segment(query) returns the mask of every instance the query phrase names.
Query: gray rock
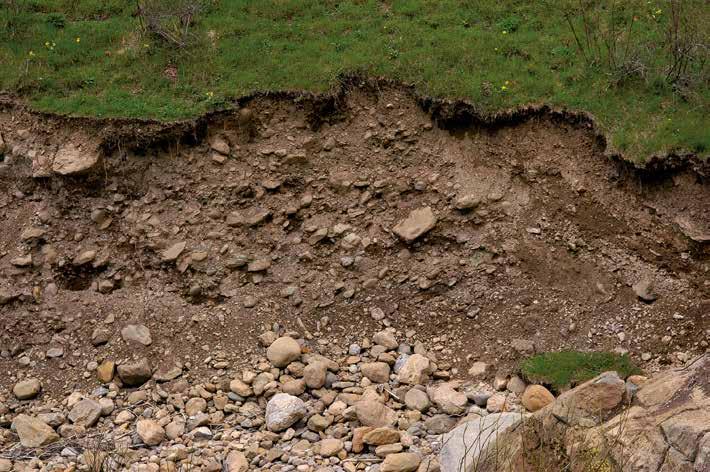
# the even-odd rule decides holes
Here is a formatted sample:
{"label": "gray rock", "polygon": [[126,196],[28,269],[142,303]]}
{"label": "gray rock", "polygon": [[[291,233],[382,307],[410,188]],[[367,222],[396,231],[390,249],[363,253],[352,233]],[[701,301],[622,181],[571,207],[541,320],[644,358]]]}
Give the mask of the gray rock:
{"label": "gray rock", "polygon": [[456,425],[457,419],[448,415],[439,414],[441,415],[436,415],[425,420],[424,425],[425,428],[428,433],[437,435],[447,433],[453,429]]}

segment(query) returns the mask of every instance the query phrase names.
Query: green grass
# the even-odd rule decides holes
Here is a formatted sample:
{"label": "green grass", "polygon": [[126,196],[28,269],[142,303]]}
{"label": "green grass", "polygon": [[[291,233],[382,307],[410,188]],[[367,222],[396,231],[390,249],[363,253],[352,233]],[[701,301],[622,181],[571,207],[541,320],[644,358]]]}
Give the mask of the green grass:
{"label": "green grass", "polygon": [[[385,76],[415,84],[420,92],[435,96],[469,99],[486,112],[540,102],[592,112],[612,138],[613,145],[632,159],[641,160],[653,153],[686,150],[704,154],[710,149],[709,92],[705,75],[688,93],[680,94],[655,74],[616,85],[608,69],[583,62],[559,5],[561,0],[438,0],[211,0],[193,27],[194,45],[181,50],[141,31],[133,2],[122,0],[5,0],[8,7],[0,8],[0,89],[19,94],[38,110],[86,116],[151,118],[165,121],[192,117],[227,104],[231,100],[257,90],[287,89],[328,90],[342,73],[355,72]],[[641,1],[635,39],[642,47],[649,65],[663,60],[664,16],[650,13],[666,4],[663,0]],[[705,0],[686,0],[694,19],[710,19]],[[171,81],[164,72],[169,65],[178,68],[177,81]]]}
{"label": "green grass", "polygon": [[521,371],[524,377],[530,382],[552,386],[558,392],[593,378],[605,371],[615,371],[623,378],[642,372],[631,362],[628,356],[605,352],[594,352],[562,351],[545,353],[533,356],[521,363]]}

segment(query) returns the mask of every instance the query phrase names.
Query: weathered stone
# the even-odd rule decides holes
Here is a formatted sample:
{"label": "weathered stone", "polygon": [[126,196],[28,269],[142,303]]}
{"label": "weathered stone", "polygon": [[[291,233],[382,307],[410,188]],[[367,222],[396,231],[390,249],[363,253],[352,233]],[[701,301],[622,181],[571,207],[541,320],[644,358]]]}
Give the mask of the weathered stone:
{"label": "weathered stone", "polygon": [[361,400],[355,404],[355,412],[358,420],[363,426],[380,427],[394,426],[397,416],[395,412],[385,405],[375,400]]}
{"label": "weathered stone", "polygon": [[266,424],[269,431],[278,432],[285,430],[300,420],[307,412],[304,402],[300,399],[291,395],[281,393],[273,396],[267,404],[266,411]]}
{"label": "weathered stone", "polygon": [[514,375],[508,380],[506,388],[517,395],[522,395],[526,389],[527,385],[519,376]]}
{"label": "weathered stone", "polygon": [[417,470],[421,461],[421,455],[414,453],[399,453],[387,455],[380,467],[380,472],[413,472]]}
{"label": "weathered stone", "polygon": [[23,414],[21,414],[14,418],[13,424],[14,428],[18,435],[22,446],[30,448],[36,448],[45,446],[59,440],[59,435],[48,425],[39,419]]}
{"label": "weathered stone", "polygon": [[98,149],[91,149],[87,146],[81,147],[72,142],[68,142],[58,149],[54,157],[52,164],[52,170],[56,173],[62,175],[70,175],[83,173],[93,168],[100,161],[100,155]]}
{"label": "weathered stone", "polygon": [[439,461],[442,472],[473,472],[479,470],[476,465],[483,462],[480,454],[489,448],[493,450],[498,439],[505,431],[519,423],[522,415],[514,413],[496,413],[463,423],[450,432],[444,435],[442,442],[443,445],[439,454]]}
{"label": "weathered stone", "polygon": [[165,438],[165,430],[155,421],[145,419],[147,420],[138,420],[136,427],[136,432],[143,442],[145,444],[149,446],[156,446],[162,443]]}
{"label": "weathered stone", "polygon": [[68,419],[78,426],[90,427],[94,425],[101,416],[102,408],[98,402],[90,399],[84,399],[75,404],[68,415]]}
{"label": "weathered stone", "polygon": [[511,342],[511,346],[517,353],[521,355],[525,355],[529,356],[535,353],[535,346],[533,342],[529,340],[523,339],[513,339]]}
{"label": "weathered stone", "polygon": [[421,412],[425,412],[430,406],[430,401],[428,395],[423,391],[415,388],[411,388],[405,395],[405,403],[407,407],[413,410],[417,410]]}
{"label": "weathered stone", "polygon": [[38,379],[34,378],[30,378],[19,382],[14,385],[13,389],[13,393],[17,399],[22,400],[26,400],[34,398],[40,393],[41,389],[41,383]]}
{"label": "weathered stone", "polygon": [[427,388],[427,393],[432,402],[445,413],[452,415],[457,415],[465,412],[468,400],[465,394],[457,391],[448,383],[444,383],[439,385],[430,387]]}
{"label": "weathered stone", "polygon": [[124,327],[121,331],[122,338],[128,343],[134,342],[145,346],[149,346],[152,342],[152,339],[150,331],[146,326],[140,324],[138,325],[131,324]]}
{"label": "weathered stone", "polygon": [[431,373],[431,364],[428,358],[419,354],[412,354],[406,361],[398,373],[399,382],[412,385],[424,384]]}
{"label": "weathered stone", "polygon": [[376,428],[370,431],[364,436],[363,441],[365,444],[378,446],[400,442],[400,434],[398,431],[388,427],[379,427],[381,428]]}
{"label": "weathered stone", "polygon": [[525,390],[520,401],[526,409],[531,412],[538,411],[554,401],[555,399],[551,392],[541,385],[530,385]]}
{"label": "weathered stone", "polygon": [[480,203],[480,198],[474,195],[470,194],[465,194],[457,197],[454,203],[454,207],[459,210],[470,210],[476,208]]}
{"label": "weathered stone", "polygon": [[238,451],[231,451],[227,456],[225,463],[226,468],[228,472],[247,472],[249,469],[249,463],[247,459],[243,453]]}
{"label": "weathered stone", "polygon": [[96,372],[98,380],[102,383],[109,383],[113,379],[115,370],[115,362],[108,360],[104,360],[97,368]]}
{"label": "weathered stone", "polygon": [[117,369],[118,375],[123,383],[129,386],[139,386],[150,380],[152,373],[152,369],[147,358],[141,358],[141,359],[122,364]]}
{"label": "weathered stone", "polygon": [[269,347],[267,350],[267,357],[274,366],[280,368],[285,367],[290,363],[300,358],[301,352],[301,348],[297,341],[290,337],[285,336],[275,340]]}
{"label": "weathered stone", "polygon": [[407,242],[412,242],[426,233],[435,227],[437,219],[429,206],[411,211],[407,218],[399,223],[393,228],[393,232],[402,239]]}
{"label": "weathered stone", "polygon": [[362,426],[364,427],[358,427],[353,430],[352,445],[352,449],[351,449],[353,453],[359,453],[363,451],[365,446],[364,443],[364,436],[374,428],[368,427]]}
{"label": "weathered stone", "polygon": [[389,379],[390,371],[390,367],[387,363],[383,362],[375,362],[371,363],[365,363],[361,364],[361,371],[364,376],[369,379],[373,382],[379,384],[388,383]]}

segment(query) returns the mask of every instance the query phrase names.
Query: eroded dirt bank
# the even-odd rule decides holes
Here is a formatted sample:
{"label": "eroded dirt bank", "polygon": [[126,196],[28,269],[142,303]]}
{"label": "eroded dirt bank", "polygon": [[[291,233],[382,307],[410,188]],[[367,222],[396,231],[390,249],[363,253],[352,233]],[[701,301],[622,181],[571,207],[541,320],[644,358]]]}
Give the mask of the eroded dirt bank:
{"label": "eroded dirt bank", "polygon": [[[30,375],[42,378],[45,391],[59,394],[94,381],[84,372],[90,363],[147,354],[156,366],[178,366],[194,377],[210,378],[237,368],[256,345],[256,336],[274,322],[317,339],[337,338],[344,347],[385,324],[393,326],[413,344],[421,340],[440,357],[441,367],[465,372],[472,360],[490,361],[502,369],[512,368],[533,344],[536,351],[563,349],[627,350],[648,369],[685,360],[707,349],[710,307],[710,186],[705,163],[677,159],[641,170],[604,155],[603,143],[585,121],[539,110],[524,119],[511,116],[491,126],[471,118],[464,108],[421,100],[403,88],[384,86],[377,90],[357,87],[329,100],[294,94],[254,96],[241,102],[242,111],[215,114],[192,128],[55,119],[6,108],[0,115],[0,128],[7,150],[0,168],[0,363],[2,388]],[[148,346],[129,345],[121,339],[120,330],[130,322],[148,325],[153,339]],[[424,234],[408,242],[392,231],[415,210],[430,208],[407,234]]]}

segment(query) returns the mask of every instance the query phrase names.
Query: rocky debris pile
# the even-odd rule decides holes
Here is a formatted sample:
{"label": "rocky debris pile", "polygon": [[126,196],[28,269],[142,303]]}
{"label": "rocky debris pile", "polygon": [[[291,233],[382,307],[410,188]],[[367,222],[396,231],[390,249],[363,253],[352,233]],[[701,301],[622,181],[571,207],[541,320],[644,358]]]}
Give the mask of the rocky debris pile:
{"label": "rocky debris pile", "polygon": [[[74,466],[85,470],[94,451],[82,438],[100,433],[111,446],[110,457],[130,464],[130,470],[151,471],[172,471],[188,464],[205,471],[220,471],[225,463],[235,471],[250,470],[342,472],[364,470],[385,472],[438,471],[437,453],[443,436],[458,425],[503,412],[519,416],[527,405],[534,410],[555,399],[543,386],[528,386],[518,377],[496,377],[492,385],[486,382],[494,369],[477,361],[472,367],[473,381],[454,380],[452,371],[421,343],[400,342],[396,331],[390,327],[343,349],[328,342],[309,343],[294,332],[283,332],[277,328],[258,337],[265,350],[263,357],[254,357],[250,367],[231,377],[215,378],[206,383],[189,383],[180,368],[154,370],[149,359],[140,358],[117,363],[107,360],[94,367],[99,386],[87,394],[75,391],[60,401],[43,401],[41,381],[35,377],[16,382],[12,397],[0,403],[0,426],[0,445],[8,458],[27,450],[52,447],[59,452],[40,461],[15,462],[13,467],[33,470],[41,465],[51,470]],[[151,332],[143,325],[127,325],[120,331],[125,340],[143,346],[151,343]]]}
{"label": "rocky debris pile", "polygon": [[706,354],[693,360],[682,368],[668,370],[650,379],[640,376],[631,376],[625,381],[614,372],[607,372],[561,395],[553,402],[531,415],[504,413],[486,416],[480,420],[463,423],[445,436],[439,458],[442,472],[510,472],[522,470],[538,470],[542,463],[545,470],[596,470],[704,472],[710,470],[710,363],[710,356]]}

